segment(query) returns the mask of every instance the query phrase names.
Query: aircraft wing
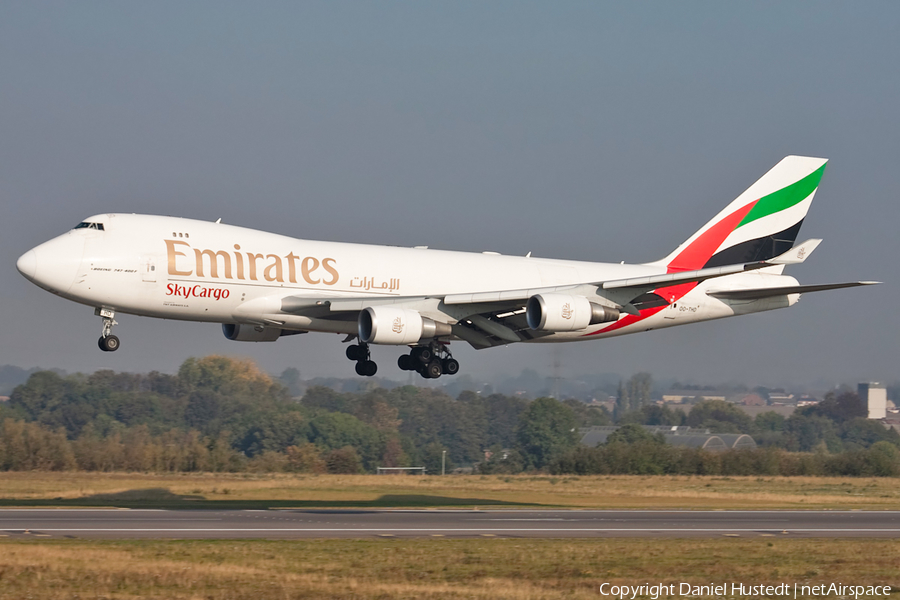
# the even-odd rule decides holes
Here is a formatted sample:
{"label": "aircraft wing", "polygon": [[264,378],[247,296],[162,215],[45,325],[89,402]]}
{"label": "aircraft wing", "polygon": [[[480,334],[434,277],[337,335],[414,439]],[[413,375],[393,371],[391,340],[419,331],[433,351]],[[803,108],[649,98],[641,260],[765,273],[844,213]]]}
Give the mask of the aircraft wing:
{"label": "aircraft wing", "polygon": [[[813,239],[799,244],[780,256],[764,261],[641,277],[548,287],[428,296],[333,298],[314,298],[291,296],[282,299],[282,312],[340,320],[355,320],[359,312],[367,307],[381,305],[399,305],[420,311],[424,315],[449,315],[458,320],[452,327],[453,334],[478,348],[509,344],[550,334],[529,329],[525,316],[525,305],[528,299],[536,294],[563,293],[586,296],[590,301],[636,315],[644,307],[640,299],[651,290],[776,266],[803,262],[821,241]],[[720,292],[724,294],[736,293],[751,299],[752,294],[779,295],[787,293],[803,293],[795,291],[779,292],[777,287],[764,290],[743,290],[736,292]],[[866,284],[860,282],[849,284],[833,284],[841,287]],[[815,291],[812,286],[799,286],[807,291]]]}

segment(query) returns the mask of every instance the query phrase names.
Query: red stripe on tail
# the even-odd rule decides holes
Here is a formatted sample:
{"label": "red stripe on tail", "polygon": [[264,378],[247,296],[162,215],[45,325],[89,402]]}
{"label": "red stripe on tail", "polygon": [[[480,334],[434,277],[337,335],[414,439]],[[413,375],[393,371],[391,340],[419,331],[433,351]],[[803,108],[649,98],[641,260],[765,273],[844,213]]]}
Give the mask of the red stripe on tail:
{"label": "red stripe on tail", "polygon": [[754,201],[722,219],[702,234],[668,264],[667,273],[697,270],[702,268],[731,232],[735,229],[758,201]]}

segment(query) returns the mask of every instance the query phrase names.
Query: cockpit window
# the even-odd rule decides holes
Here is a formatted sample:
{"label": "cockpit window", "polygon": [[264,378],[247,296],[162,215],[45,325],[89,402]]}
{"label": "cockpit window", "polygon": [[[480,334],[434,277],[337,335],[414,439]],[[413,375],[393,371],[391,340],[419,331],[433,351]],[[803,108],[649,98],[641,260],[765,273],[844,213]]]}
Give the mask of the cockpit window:
{"label": "cockpit window", "polygon": [[103,231],[105,226],[101,223],[81,222],[73,229],[91,229]]}

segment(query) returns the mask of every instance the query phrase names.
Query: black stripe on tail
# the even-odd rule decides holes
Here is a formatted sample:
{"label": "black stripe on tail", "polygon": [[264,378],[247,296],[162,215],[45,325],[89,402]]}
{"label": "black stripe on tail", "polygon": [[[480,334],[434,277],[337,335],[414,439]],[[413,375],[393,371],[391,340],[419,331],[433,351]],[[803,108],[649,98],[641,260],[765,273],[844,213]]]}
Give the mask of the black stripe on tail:
{"label": "black stripe on tail", "polygon": [[803,220],[801,219],[797,224],[783,231],[769,236],[746,241],[718,252],[709,259],[703,268],[707,268],[755,262],[764,261],[780,255],[792,248],[799,233]]}

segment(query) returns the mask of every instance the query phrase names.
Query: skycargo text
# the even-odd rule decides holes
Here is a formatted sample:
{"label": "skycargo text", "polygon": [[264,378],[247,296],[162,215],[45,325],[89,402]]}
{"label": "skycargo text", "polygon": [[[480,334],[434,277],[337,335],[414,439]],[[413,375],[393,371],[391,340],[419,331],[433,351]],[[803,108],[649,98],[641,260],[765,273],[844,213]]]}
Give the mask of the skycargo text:
{"label": "skycargo text", "polygon": [[202,298],[212,298],[216,300],[229,298],[230,292],[228,289],[204,287],[200,285],[188,286],[182,286],[170,283],[167,286],[166,296],[177,296],[187,298],[193,297]]}

